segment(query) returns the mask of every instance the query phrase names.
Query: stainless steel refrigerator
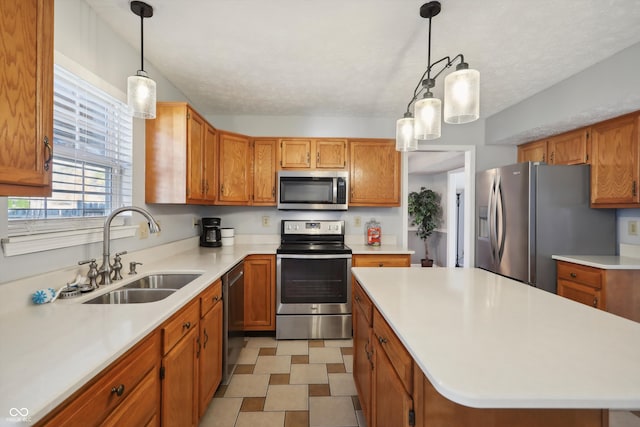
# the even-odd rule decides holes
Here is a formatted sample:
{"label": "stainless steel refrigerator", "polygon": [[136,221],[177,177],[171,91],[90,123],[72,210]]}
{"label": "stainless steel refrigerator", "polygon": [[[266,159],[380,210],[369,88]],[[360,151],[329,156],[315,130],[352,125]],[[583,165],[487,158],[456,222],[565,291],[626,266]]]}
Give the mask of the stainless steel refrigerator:
{"label": "stainless steel refrigerator", "polygon": [[615,255],[617,246],[615,209],[593,209],[589,208],[590,192],[590,167],[586,165],[549,165],[528,162],[516,164],[477,173],[476,185],[476,266],[509,277],[556,294],[556,265],[551,255]]}

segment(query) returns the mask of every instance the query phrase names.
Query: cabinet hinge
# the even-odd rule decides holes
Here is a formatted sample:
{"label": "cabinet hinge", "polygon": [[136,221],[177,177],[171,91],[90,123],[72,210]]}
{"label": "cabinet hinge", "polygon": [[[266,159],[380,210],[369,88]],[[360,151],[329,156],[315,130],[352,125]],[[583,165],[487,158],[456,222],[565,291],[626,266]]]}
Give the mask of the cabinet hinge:
{"label": "cabinet hinge", "polygon": [[160,370],[159,372],[160,376],[160,380],[163,380],[165,377],[165,368],[163,365],[161,368],[160,366]]}
{"label": "cabinet hinge", "polygon": [[637,192],[636,183],[636,181],[633,181],[632,186],[632,195],[635,196],[636,196]]}
{"label": "cabinet hinge", "polygon": [[409,425],[411,426],[415,426],[415,413],[413,409],[409,410],[408,419]]}
{"label": "cabinet hinge", "polygon": [[187,119],[190,119],[191,116],[189,111],[188,110],[186,115]]}

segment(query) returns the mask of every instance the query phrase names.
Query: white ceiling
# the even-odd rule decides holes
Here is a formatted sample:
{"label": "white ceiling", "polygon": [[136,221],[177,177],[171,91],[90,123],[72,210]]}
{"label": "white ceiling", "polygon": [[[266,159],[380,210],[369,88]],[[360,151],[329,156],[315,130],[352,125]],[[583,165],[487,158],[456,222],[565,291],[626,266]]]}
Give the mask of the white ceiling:
{"label": "white ceiling", "polygon": [[[154,8],[154,17],[145,20],[145,56],[205,114],[300,115],[378,117],[401,117],[427,62],[426,45],[427,21],[419,16],[419,7],[425,2],[412,0],[147,0]],[[481,116],[488,117],[640,41],[640,0],[442,0],[442,12],[432,20],[432,59],[463,53],[467,62],[481,73]],[[139,50],[139,18],[129,10],[129,0],[86,0],[114,30]],[[439,78],[435,93],[440,96],[443,80]],[[139,64],[131,64],[132,75]]]}

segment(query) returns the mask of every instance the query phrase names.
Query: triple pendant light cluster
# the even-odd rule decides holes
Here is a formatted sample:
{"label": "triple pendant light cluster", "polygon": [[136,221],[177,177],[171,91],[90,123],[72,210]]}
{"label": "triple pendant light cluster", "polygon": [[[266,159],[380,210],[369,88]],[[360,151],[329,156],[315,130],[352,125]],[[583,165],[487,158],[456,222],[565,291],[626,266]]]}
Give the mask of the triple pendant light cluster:
{"label": "triple pendant light cluster", "polygon": [[[422,5],[420,9],[420,16],[429,20],[428,31],[428,65],[416,87],[403,118],[397,121],[396,130],[396,150],[401,151],[412,151],[418,149],[418,140],[427,140],[438,139],[441,135],[442,103],[440,99],[434,97],[431,90],[435,85],[435,79],[458,60],[461,62],[456,66],[456,71],[446,76],[444,84],[444,122],[454,124],[462,124],[474,121],[479,118],[479,72],[469,68],[462,54],[458,54],[452,59],[448,56],[431,63],[431,19],[440,13],[441,5],[439,1],[432,1]],[[437,65],[442,67],[438,72],[433,69]],[[414,114],[409,110],[414,104]],[[422,92],[424,97],[418,99]]]}
{"label": "triple pendant light cluster", "polygon": [[149,18],[153,16],[153,7],[146,3],[141,1],[131,1],[130,6],[132,12],[136,15],[140,17],[141,41],[140,61],[141,65],[135,76],[129,76],[127,82],[127,98],[129,107],[134,117],[146,119],[152,119],[156,117],[156,82],[150,78],[144,70],[144,41],[143,24],[144,18]]}

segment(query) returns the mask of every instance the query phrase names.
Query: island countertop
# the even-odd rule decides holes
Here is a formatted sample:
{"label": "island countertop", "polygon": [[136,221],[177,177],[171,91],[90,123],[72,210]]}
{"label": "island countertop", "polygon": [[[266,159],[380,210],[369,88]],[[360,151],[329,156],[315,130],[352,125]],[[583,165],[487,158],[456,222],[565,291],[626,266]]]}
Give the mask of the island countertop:
{"label": "island countertop", "polygon": [[480,408],[591,408],[640,409],[640,324],[569,300],[480,269],[368,268],[352,268],[353,274],[432,384],[445,397],[459,404]]}

